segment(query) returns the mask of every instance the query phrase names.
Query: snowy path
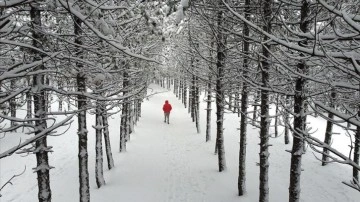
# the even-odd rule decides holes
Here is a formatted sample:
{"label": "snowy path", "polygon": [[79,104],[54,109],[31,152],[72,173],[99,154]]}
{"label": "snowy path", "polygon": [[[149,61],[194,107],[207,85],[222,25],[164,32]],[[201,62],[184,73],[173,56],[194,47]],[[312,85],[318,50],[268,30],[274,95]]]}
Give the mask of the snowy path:
{"label": "snowy path", "polygon": [[[213,154],[214,150],[215,128],[215,109],[212,118],[212,141],[205,143],[205,103],[201,105],[200,117],[202,130],[201,134],[197,134],[195,126],[185,108],[172,92],[152,84],[153,92],[161,92],[154,95],[144,101],[142,115],[138,124],[127,145],[127,152],[119,154],[119,115],[114,115],[109,121],[113,155],[115,163],[115,168],[109,171],[106,166],[106,157],[104,164],[106,186],[97,189],[94,174],[95,154],[95,137],[94,130],[90,128],[94,123],[94,115],[88,115],[89,140],[88,145],[89,158],[90,192],[92,202],[232,202],[251,202],[258,201],[258,184],[259,168],[257,167],[259,146],[258,130],[249,126],[248,131],[247,164],[247,194],[242,197],[237,197],[238,157],[239,146],[238,135],[239,119],[236,114],[226,113],[224,125],[225,145],[227,170],[221,173],[217,171],[217,156]],[[345,165],[331,164],[323,168],[315,158],[310,150],[303,158],[303,166],[301,202],[358,202],[359,193],[341,184],[341,181],[350,179],[351,169]],[[53,146],[54,152],[49,155],[50,164],[56,168],[50,170],[51,178],[52,202],[74,202],[79,201],[78,187],[77,126],[75,121],[70,129],[64,135],[47,138],[49,145]],[[35,155],[24,156],[14,155],[8,158],[2,159],[0,166],[0,185],[14,174],[21,172],[26,164],[27,169],[24,175],[13,180],[13,186],[7,186],[3,191],[0,202],[37,202],[37,192],[36,175],[32,172],[31,168],[35,167]],[[269,176],[270,202],[282,202],[287,201],[288,193],[290,154],[284,151],[291,149],[291,145],[284,145],[282,137],[270,140],[273,145],[270,149],[270,172]],[[20,138],[29,138],[15,133],[6,136],[0,140],[0,152],[17,143]],[[162,106],[165,100],[169,100],[173,107],[170,117],[170,124],[164,124]],[[324,125],[324,120],[308,119],[315,125]],[[345,138],[342,145],[349,145]]]}
{"label": "snowy path", "polygon": [[[203,152],[200,148],[204,141],[196,131],[195,125],[191,120],[187,111],[171,92],[164,92],[151,97],[148,101],[143,104],[143,111],[141,119],[139,123],[135,128],[135,134],[131,135],[131,140],[128,144],[127,152],[116,169],[107,176],[107,180],[108,184],[114,184],[99,191],[99,200],[107,195],[113,195],[114,198],[121,198],[128,197],[124,201],[157,201],[205,201],[204,197],[206,188],[204,186],[212,178],[207,178],[203,172],[202,167],[204,163],[199,164],[198,160],[199,155],[203,156]],[[173,107],[170,117],[170,124],[163,123],[162,105],[165,100],[169,100]],[[98,201],[97,194],[94,194],[95,201]]]}

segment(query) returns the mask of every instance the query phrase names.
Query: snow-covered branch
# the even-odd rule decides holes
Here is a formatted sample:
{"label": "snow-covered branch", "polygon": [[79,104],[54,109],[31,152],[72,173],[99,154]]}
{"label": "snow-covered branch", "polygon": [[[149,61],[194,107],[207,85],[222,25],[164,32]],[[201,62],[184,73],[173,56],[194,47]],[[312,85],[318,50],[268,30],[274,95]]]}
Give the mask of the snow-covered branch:
{"label": "snow-covered branch", "polygon": [[77,10],[70,6],[71,7],[69,7],[67,2],[60,0],[59,1],[65,9],[66,9],[78,18],[94,33],[100,38],[104,40],[107,43],[116,49],[121,51],[127,55],[133,57],[151,62],[159,63],[158,62],[158,61],[132,52],[127,48],[121,45],[121,43],[113,39],[108,37],[103,34],[90,23],[87,19],[87,17],[82,14]]}
{"label": "snow-covered branch", "polygon": [[77,114],[73,114],[73,115],[67,117],[63,120],[56,124],[50,127],[45,129],[36,135],[19,144],[19,145],[13,147],[1,153],[0,154],[0,159],[4,158],[11,155],[20,149],[42,138],[47,135],[54,130],[62,126],[74,117]]}
{"label": "snow-covered branch", "polygon": [[359,127],[360,127],[360,122],[356,117],[339,112],[339,111],[329,107],[318,101],[313,101],[315,105],[327,111],[344,120],[350,123]]}

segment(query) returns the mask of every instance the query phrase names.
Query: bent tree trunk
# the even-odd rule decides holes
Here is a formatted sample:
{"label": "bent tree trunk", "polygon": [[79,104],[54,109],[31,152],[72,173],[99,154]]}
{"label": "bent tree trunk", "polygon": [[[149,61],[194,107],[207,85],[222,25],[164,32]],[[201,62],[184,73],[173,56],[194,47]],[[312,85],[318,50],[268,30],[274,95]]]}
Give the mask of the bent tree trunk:
{"label": "bent tree trunk", "polygon": [[[38,196],[39,202],[50,202],[51,200],[50,178],[49,171],[51,168],[48,161],[48,153],[50,149],[47,145],[47,137],[45,137],[36,141],[34,153],[36,154],[37,166],[34,171],[37,173],[38,189]],[[45,85],[44,74],[38,74],[33,77],[33,87],[38,90],[33,94],[34,102],[34,118],[36,119],[35,124],[36,129],[35,135],[40,133],[47,128],[46,117],[46,111],[45,90],[37,87]],[[41,17],[41,13],[39,9],[39,4],[35,3],[31,5],[30,16],[32,24],[30,25],[32,26],[33,46],[41,49],[41,44],[39,44],[39,41],[44,41],[40,31],[36,31],[42,27]],[[34,51],[34,60],[41,60],[40,54]],[[43,70],[45,66],[41,65],[42,66],[37,67],[37,70]]]}

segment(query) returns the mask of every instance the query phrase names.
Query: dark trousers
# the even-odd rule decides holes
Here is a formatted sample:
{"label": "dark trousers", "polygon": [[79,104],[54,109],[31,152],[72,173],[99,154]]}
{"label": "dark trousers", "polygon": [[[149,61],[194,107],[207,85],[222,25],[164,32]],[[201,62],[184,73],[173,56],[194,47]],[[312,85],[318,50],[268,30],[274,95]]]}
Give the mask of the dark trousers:
{"label": "dark trousers", "polygon": [[165,119],[164,120],[165,124],[167,122],[169,125],[169,118],[170,112],[165,112],[164,115]]}

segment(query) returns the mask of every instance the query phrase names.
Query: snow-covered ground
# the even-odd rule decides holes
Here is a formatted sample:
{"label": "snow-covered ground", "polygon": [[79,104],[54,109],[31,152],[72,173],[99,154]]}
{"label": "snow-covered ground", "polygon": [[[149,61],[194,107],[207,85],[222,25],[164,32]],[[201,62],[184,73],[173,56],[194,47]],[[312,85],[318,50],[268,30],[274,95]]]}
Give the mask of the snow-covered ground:
{"label": "snow-covered ground", "polygon": [[[192,202],[225,202],[238,201],[251,202],[258,201],[259,167],[257,167],[259,146],[258,130],[248,126],[247,172],[247,196],[237,197],[237,191],[239,136],[239,119],[236,114],[226,113],[225,118],[225,147],[227,166],[227,170],[221,173],[217,171],[217,157],[214,153],[215,135],[215,109],[212,119],[213,125],[211,142],[205,143],[205,102],[201,106],[201,116],[202,130],[200,134],[196,134],[196,128],[185,108],[172,92],[152,84],[148,92],[154,91],[163,92],[154,95],[144,102],[142,116],[127,145],[127,153],[119,153],[119,115],[115,115],[109,120],[113,154],[116,167],[109,171],[106,166],[106,157],[104,164],[106,186],[97,189],[94,175],[95,155],[95,137],[94,130],[90,128],[94,123],[94,115],[88,115],[89,139],[89,165],[91,193],[91,201],[100,202],[160,202],[164,201],[173,202],[185,201]],[[323,167],[315,157],[310,148],[303,159],[303,164],[301,201],[310,202],[359,202],[360,193],[340,183],[351,178],[352,170],[347,166],[334,163]],[[55,167],[51,171],[52,202],[77,202],[79,197],[78,190],[77,124],[75,120],[71,127],[64,135],[49,137],[49,145],[53,146],[54,152],[49,155],[50,164]],[[31,171],[36,162],[34,155],[14,155],[0,160],[0,186],[4,183],[13,175],[19,173],[26,167],[25,173],[12,181],[13,185],[6,186],[2,192],[1,202],[37,202],[37,193],[36,174]],[[288,201],[290,154],[284,150],[291,150],[291,145],[284,145],[283,136],[270,139],[272,146],[270,150],[270,202],[281,202]],[[23,135],[16,133],[5,135],[0,141],[0,152],[18,143]],[[163,119],[162,106],[165,100],[169,100],[173,107],[170,117],[170,124],[164,124]],[[333,145],[341,151],[348,151],[349,140],[343,136],[337,136]],[[309,118],[311,125],[318,128],[317,134],[321,138],[326,124],[324,120]]]}

